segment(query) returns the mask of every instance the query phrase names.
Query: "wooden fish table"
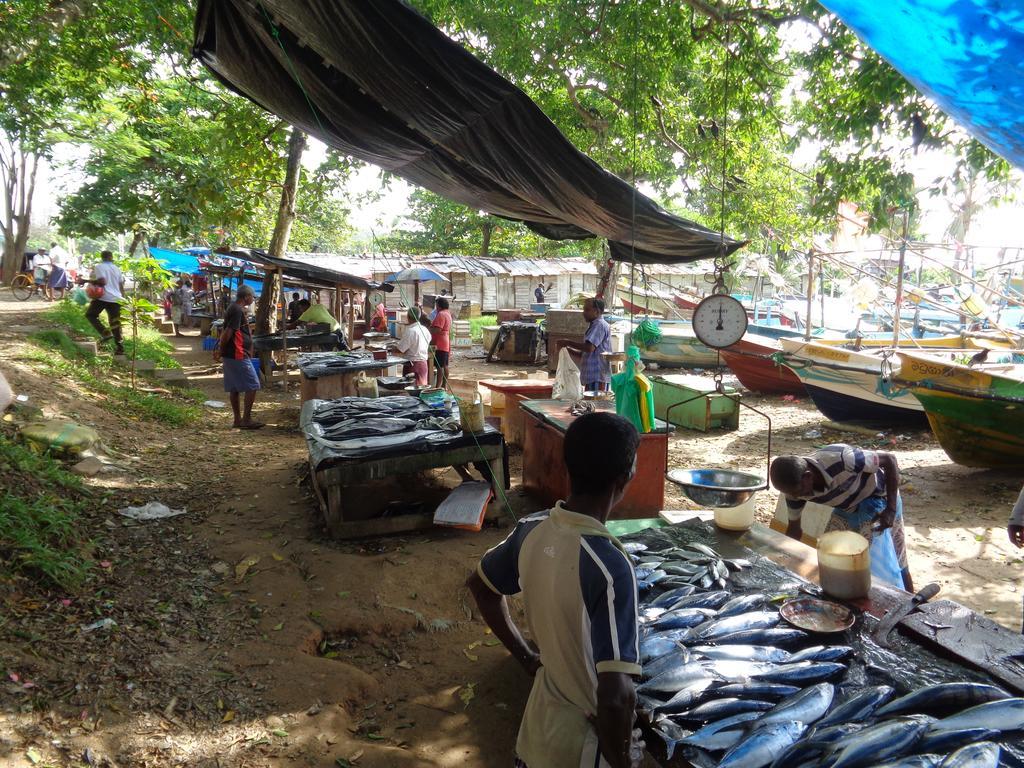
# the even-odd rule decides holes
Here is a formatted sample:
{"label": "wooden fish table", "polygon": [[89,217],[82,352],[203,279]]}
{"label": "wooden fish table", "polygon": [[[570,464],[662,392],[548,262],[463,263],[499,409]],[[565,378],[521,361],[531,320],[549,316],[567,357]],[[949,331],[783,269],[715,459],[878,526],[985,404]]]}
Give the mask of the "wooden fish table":
{"label": "wooden fish table", "polygon": [[[555,501],[567,499],[569,490],[568,477],[563,458],[565,432],[577,417],[568,412],[569,402],[557,400],[524,400],[520,405],[524,420],[523,465],[523,487],[544,504],[553,505]],[[667,441],[672,428],[658,419],[654,432],[641,435],[637,456],[636,475],[628,487],[622,501],[612,510],[612,518],[642,518],[655,516],[664,506]],[[590,401],[598,411],[615,413],[615,406],[611,401]]]}

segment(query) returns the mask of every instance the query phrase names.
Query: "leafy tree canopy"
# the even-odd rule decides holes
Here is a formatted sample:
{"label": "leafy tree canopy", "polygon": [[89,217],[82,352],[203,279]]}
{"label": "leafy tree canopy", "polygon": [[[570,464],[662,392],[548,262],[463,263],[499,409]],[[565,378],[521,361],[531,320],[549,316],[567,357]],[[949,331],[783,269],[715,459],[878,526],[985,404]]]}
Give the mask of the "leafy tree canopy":
{"label": "leafy tree canopy", "polygon": [[[708,225],[746,239],[804,244],[813,232],[830,229],[840,200],[850,200],[872,213],[872,229],[886,228],[893,208],[910,204],[917,190],[903,163],[913,143],[952,150],[960,162],[998,179],[1007,176],[1008,165],[966,135],[836,18],[813,0],[757,0],[753,2],[694,0],[624,3],[605,0],[515,0],[486,4],[468,0],[414,0],[414,4],[455,38],[526,91],[578,147],[622,177],[649,184],[672,203]],[[818,153],[813,168],[792,168],[792,154],[802,141],[812,142]]]}

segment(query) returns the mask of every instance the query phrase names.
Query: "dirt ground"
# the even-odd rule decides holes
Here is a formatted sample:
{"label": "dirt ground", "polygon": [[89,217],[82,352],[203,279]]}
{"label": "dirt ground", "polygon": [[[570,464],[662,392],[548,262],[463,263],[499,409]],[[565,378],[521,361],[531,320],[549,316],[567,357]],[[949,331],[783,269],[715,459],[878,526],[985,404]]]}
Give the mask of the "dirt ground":
{"label": "dirt ground", "polygon": [[[81,595],[33,595],[19,585],[0,586],[0,765],[221,766],[508,766],[529,682],[475,615],[462,581],[483,552],[506,534],[513,516],[538,508],[518,490],[520,457],[512,453],[511,513],[481,533],[443,531],[343,544],[326,538],[306,482],[305,446],[297,429],[298,385],[261,392],[255,414],[269,425],[258,433],[231,430],[228,411],[208,408],[200,425],[178,429],[120,418],[67,382],[41,377],[24,358],[24,326],[36,324],[42,304],[15,305],[0,298],[0,366],[14,388],[50,414],[61,414],[96,427],[120,470],[89,480],[97,499],[91,519],[98,573]],[[774,452],[805,452],[817,444],[843,440],[896,451],[904,471],[905,510],[913,575],[919,584],[938,580],[944,593],[1012,627],[1020,627],[1020,554],[1008,545],[1004,525],[1023,478],[1012,473],[972,470],[953,465],[928,433],[887,434],[881,439],[828,431],[813,439],[803,435],[825,422],[810,403],[752,396],[747,401],[772,416]],[[766,422],[746,411],[736,432],[678,432],[671,442],[671,464],[678,467],[723,466],[763,472],[767,446]],[[226,398],[195,335],[173,340],[194,384],[216,401]],[[186,516],[136,525],[115,514],[118,507],[153,500],[188,509]],[[457,356],[452,375],[484,377],[511,369]],[[680,510],[693,506],[672,487],[665,507]],[[774,494],[762,493],[758,515],[767,521],[775,504]],[[115,628],[86,631],[82,628],[101,618],[114,618]],[[455,473],[435,473],[430,482],[456,483]]]}

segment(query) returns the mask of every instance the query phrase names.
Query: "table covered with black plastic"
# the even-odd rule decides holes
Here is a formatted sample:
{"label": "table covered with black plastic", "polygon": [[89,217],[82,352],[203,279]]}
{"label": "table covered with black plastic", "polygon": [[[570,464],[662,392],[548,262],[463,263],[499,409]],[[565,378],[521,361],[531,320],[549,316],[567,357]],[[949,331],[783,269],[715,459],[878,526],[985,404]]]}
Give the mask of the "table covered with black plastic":
{"label": "table covered with black plastic", "polygon": [[369,378],[375,378],[387,374],[390,368],[402,366],[403,360],[389,355],[384,359],[375,359],[372,354],[363,352],[321,352],[319,353],[303,353],[298,356],[298,365],[301,376],[300,390],[302,403],[315,398],[328,399],[357,395],[356,382],[360,373]]}
{"label": "table covered with black plastic", "polygon": [[[472,464],[491,481],[496,500],[502,499],[507,486],[507,455],[502,433],[487,424],[481,433],[469,433],[457,428],[457,413],[429,406],[417,398],[399,396],[373,399],[348,397],[332,400],[310,399],[303,404],[299,423],[307,441],[312,482],[328,527],[334,538],[351,538],[432,528],[433,515],[426,512],[383,516],[386,502],[398,495],[414,499],[429,497],[429,490],[416,483],[392,483],[387,494],[374,494],[373,488],[400,475],[408,475],[430,469]],[[488,509],[487,518],[499,514],[500,505],[497,501]]]}

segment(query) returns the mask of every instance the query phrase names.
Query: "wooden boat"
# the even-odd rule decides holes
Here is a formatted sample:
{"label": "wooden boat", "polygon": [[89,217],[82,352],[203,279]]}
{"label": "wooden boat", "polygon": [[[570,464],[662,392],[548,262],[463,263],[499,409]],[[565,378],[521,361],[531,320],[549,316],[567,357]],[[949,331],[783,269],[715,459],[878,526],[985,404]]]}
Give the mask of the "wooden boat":
{"label": "wooden boat", "polygon": [[654,314],[670,318],[683,318],[691,315],[677,306],[671,294],[666,293],[639,285],[631,285],[620,280],[617,285],[615,301],[631,314],[636,315]]}
{"label": "wooden boat", "polygon": [[750,391],[766,394],[780,394],[805,395],[806,391],[801,381],[791,369],[776,362],[771,356],[782,351],[781,345],[773,338],[747,333],[739,342],[721,351],[722,359],[737,377],[743,386]]}
{"label": "wooden boat", "polygon": [[689,323],[669,323],[663,322],[659,324],[663,338],[651,348],[640,348],[641,359],[647,362],[655,362],[661,367],[709,368],[722,366],[725,362],[720,359],[717,351],[706,346],[698,340]]}
{"label": "wooden boat", "polygon": [[973,467],[1024,467],[1024,365],[994,365],[977,369],[946,361],[937,356],[900,350],[898,354],[901,362],[896,384],[907,388],[922,405],[932,429],[944,451],[956,463]]}
{"label": "wooden boat", "polygon": [[838,348],[815,342],[779,339],[787,364],[799,378],[818,409],[829,419],[839,422],[859,422],[883,426],[924,427],[927,422],[923,406],[909,391],[888,392],[882,381],[882,367],[883,357],[878,351],[860,352]]}

